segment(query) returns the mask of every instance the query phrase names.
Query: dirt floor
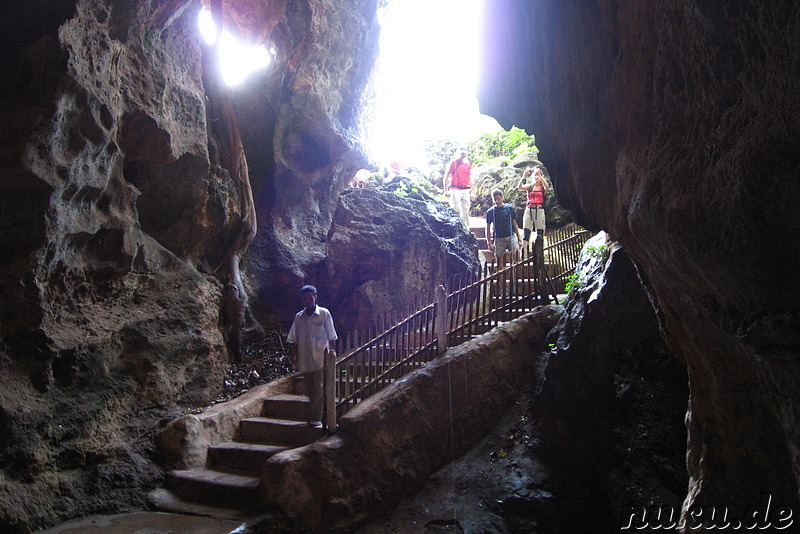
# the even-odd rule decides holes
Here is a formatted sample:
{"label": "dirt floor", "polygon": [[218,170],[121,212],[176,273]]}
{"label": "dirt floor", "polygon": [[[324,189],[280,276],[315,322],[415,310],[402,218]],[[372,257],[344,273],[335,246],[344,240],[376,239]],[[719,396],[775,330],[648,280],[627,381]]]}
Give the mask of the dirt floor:
{"label": "dirt floor", "polygon": [[214,403],[223,402],[239,396],[255,386],[275,380],[290,373],[290,362],[287,348],[283,341],[286,335],[276,331],[269,331],[262,341],[245,346],[243,352],[242,363],[233,365],[227,371],[223,384],[223,390]]}

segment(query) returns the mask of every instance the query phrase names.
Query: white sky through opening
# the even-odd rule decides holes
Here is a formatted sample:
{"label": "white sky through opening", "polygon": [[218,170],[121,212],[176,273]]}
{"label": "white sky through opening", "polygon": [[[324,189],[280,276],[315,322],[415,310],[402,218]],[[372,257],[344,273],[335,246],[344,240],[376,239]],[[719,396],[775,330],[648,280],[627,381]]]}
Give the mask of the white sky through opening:
{"label": "white sky through opening", "polygon": [[475,96],[479,73],[479,26],[485,0],[389,0],[387,8],[380,8],[378,14],[381,27],[380,52],[375,79],[374,121],[368,133],[368,149],[375,160],[384,164],[395,160],[407,165],[422,167],[426,164],[424,139],[448,138],[462,144],[482,133],[497,131],[500,127],[494,119],[480,114]]}
{"label": "white sky through opening", "polygon": [[[254,71],[267,67],[272,62],[272,56],[269,50],[263,45],[254,46],[243,43],[224,28],[219,36],[220,72],[223,80],[227,85],[232,87],[240,84]],[[215,45],[218,34],[218,30],[209,10],[204,8],[200,12],[198,18],[198,24],[201,35],[208,45]]]}

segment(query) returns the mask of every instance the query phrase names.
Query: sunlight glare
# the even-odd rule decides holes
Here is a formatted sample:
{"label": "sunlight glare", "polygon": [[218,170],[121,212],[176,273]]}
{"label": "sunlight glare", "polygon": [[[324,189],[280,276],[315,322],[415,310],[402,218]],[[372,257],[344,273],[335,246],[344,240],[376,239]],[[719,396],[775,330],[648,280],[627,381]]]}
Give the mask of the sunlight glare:
{"label": "sunlight glare", "polygon": [[201,9],[198,18],[198,24],[200,33],[206,44],[213,46],[216,42],[217,34],[217,30],[209,10],[205,9]]}
{"label": "sunlight glare", "polygon": [[460,143],[484,133],[497,131],[500,127],[494,119],[480,114],[475,94],[478,80],[479,28],[484,0],[393,0],[378,12],[381,27],[380,52],[375,80],[374,120],[369,135],[369,148],[372,157],[379,161],[399,160],[418,167],[425,166],[424,139],[448,138]]}
{"label": "sunlight glare", "polygon": [[[221,76],[226,84],[232,87],[241,83],[254,71],[267,67],[272,62],[272,56],[269,50],[263,45],[255,46],[244,44],[227,30],[223,30],[219,36],[219,52]],[[201,35],[205,42],[212,47],[217,41],[218,31],[210,12],[206,9],[202,9],[199,14],[198,23]]]}

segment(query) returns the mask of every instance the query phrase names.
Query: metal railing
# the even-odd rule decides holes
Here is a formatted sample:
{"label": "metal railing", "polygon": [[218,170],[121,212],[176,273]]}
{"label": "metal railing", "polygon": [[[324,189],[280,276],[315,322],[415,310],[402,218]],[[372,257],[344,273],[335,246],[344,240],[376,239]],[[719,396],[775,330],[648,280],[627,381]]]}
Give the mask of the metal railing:
{"label": "metal railing", "polygon": [[448,287],[438,286],[434,301],[412,311],[383,316],[366,332],[346,333],[336,343],[337,360],[325,359],[325,388],[326,426],[331,433],[336,427],[336,418],[394,381],[429,362],[449,347],[458,345],[550,301],[550,295],[558,303],[556,295],[562,292],[567,276],[574,271],[582,247],[591,234],[574,224],[547,234],[548,246],[544,247],[541,239],[532,247],[525,247],[502,269],[497,269],[495,262],[488,262],[476,273],[463,273],[448,280]]}
{"label": "metal railing", "polygon": [[554,286],[554,291],[559,294],[563,293],[569,276],[573,273],[578,261],[582,247],[593,234],[574,223],[570,223],[562,227],[546,234],[548,245],[543,248],[544,263],[550,279]]}
{"label": "metal railing", "polygon": [[[326,378],[336,385],[328,391],[332,393],[326,401],[328,412],[340,416],[357,404],[406,374],[430,361],[449,346],[458,345],[544,303],[550,303],[549,291],[545,287],[546,274],[543,269],[541,239],[538,247],[522,249],[519,253],[519,261],[509,262],[505,269],[497,270],[494,263],[488,263],[476,273],[465,273],[448,280],[449,291],[440,286],[433,302],[395,322],[383,317],[381,322],[391,326],[374,336],[365,335],[363,343],[358,333],[344,337],[337,342],[337,353],[342,356],[326,372]],[[328,421],[328,428],[335,428],[335,419]]]}

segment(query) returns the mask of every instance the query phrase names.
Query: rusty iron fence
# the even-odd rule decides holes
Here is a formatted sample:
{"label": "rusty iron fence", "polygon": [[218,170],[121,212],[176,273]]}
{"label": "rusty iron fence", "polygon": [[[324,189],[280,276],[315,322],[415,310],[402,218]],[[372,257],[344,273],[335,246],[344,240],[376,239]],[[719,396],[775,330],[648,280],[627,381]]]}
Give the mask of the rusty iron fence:
{"label": "rusty iron fence", "polygon": [[564,293],[569,276],[573,273],[576,266],[583,246],[593,234],[574,223],[570,223],[564,226],[546,234],[547,245],[544,246],[543,255],[544,263],[550,280],[554,287],[554,292],[558,294]]}
{"label": "rusty iron fence", "polygon": [[326,426],[330,433],[336,429],[336,418],[399,378],[424,365],[451,346],[455,346],[489,331],[497,325],[517,317],[553,300],[557,303],[557,294],[562,292],[568,276],[573,272],[583,245],[592,234],[573,224],[546,234],[547,246],[543,246],[544,240],[537,240],[534,246],[524,248],[501,270],[493,260],[474,273],[462,273],[449,279],[446,287],[440,285],[432,302],[380,317],[367,331],[346,333],[336,343],[337,359],[325,358],[325,384]]}
{"label": "rusty iron fence", "polygon": [[[463,273],[448,280],[447,288],[440,286],[432,302],[400,318],[383,317],[379,322],[387,328],[374,327],[364,334],[354,333],[345,335],[337,342],[336,351],[340,356],[325,374],[335,385],[330,391],[327,406],[335,406],[335,415],[340,416],[352,407],[397,379],[430,361],[449,346],[454,346],[488,331],[500,324],[551,301],[553,289],[544,270],[542,241],[538,240],[538,247],[527,247],[520,251],[518,260],[510,262],[501,270],[491,261],[474,273]],[[327,426],[335,428],[333,420]]]}

